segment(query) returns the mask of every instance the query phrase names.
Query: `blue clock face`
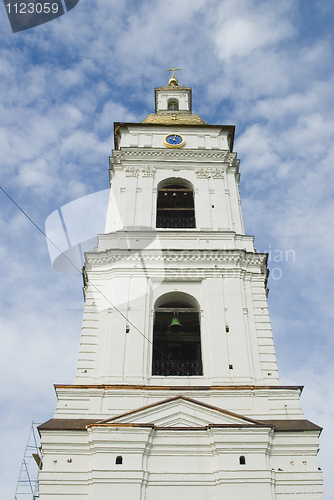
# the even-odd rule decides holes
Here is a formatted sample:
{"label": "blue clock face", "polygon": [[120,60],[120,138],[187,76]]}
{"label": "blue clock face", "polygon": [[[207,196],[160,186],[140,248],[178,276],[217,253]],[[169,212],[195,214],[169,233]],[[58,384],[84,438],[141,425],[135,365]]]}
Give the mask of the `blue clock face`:
{"label": "blue clock face", "polygon": [[167,147],[177,147],[175,148],[181,147],[184,145],[185,141],[183,137],[177,134],[169,134],[169,135],[165,137],[164,142]]}

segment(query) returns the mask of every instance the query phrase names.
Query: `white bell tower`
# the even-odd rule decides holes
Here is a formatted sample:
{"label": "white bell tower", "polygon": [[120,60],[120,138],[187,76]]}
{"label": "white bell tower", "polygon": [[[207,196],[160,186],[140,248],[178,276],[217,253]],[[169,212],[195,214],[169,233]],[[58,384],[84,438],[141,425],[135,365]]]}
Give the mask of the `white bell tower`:
{"label": "white bell tower", "polygon": [[87,253],[84,271],[85,307],[76,377],[72,385],[56,385],[58,403],[54,418],[40,426],[44,464],[39,477],[41,499],[109,499],[114,497],[144,499],[195,498],[271,499],[298,498],[302,494],[313,500],[322,500],[322,474],[317,465],[318,437],[322,428],[304,419],[299,400],[302,387],[283,387],[279,379],[267,304],[267,255],[254,252],[253,237],[244,234],[239,191],[239,162],[233,149],[234,126],[208,124],[192,111],[191,88],[178,85],[173,66],[169,85],[155,89],[155,112],[140,123],[115,123],[115,149],[110,160],[110,194],[105,233],[98,236],[98,245],[94,252]]}

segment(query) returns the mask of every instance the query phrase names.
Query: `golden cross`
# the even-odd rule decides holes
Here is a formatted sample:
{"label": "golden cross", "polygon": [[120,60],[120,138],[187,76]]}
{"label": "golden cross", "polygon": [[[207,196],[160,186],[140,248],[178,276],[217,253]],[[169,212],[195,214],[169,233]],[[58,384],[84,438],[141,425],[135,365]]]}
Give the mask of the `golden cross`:
{"label": "golden cross", "polygon": [[166,69],[166,71],[172,71],[172,77],[176,78],[175,77],[175,76],[174,72],[177,71],[181,70],[181,68],[175,68],[174,66],[170,69]]}

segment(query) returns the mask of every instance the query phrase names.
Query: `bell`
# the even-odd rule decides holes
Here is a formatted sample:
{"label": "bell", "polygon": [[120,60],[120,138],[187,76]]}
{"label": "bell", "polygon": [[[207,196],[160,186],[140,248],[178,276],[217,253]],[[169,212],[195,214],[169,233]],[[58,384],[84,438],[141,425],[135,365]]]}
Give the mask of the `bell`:
{"label": "bell", "polygon": [[174,316],[169,327],[169,331],[172,333],[180,333],[182,330],[182,325],[181,325],[179,320],[178,317]]}

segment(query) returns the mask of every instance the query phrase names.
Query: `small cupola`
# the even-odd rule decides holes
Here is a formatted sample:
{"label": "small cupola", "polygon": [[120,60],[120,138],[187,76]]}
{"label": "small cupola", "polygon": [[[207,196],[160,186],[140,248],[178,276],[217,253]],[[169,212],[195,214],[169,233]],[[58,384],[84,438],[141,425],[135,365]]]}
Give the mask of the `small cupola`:
{"label": "small cupola", "polygon": [[175,76],[175,71],[179,71],[182,69],[173,67],[165,71],[172,71],[172,75],[169,80],[168,86],[164,86],[155,89],[155,112],[174,112],[191,113],[191,88],[183,86],[179,86],[178,80]]}
{"label": "small cupola", "polygon": [[185,86],[180,86],[176,77],[175,76],[175,71],[179,71],[182,69],[173,67],[169,69],[165,71],[172,71],[172,75],[169,80],[168,84],[155,89],[155,113],[147,116],[143,122],[144,123],[184,124],[205,124],[201,117],[196,114],[192,114],[192,89]]}
{"label": "small cupola", "polygon": [[169,86],[173,87],[174,86],[178,86],[178,81],[175,76],[174,71],[178,70],[182,70],[181,69],[177,69],[173,67],[172,68],[171,70],[165,70],[168,71],[173,71],[173,73],[170,79],[169,80]]}

